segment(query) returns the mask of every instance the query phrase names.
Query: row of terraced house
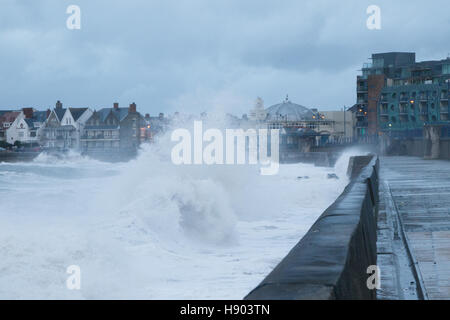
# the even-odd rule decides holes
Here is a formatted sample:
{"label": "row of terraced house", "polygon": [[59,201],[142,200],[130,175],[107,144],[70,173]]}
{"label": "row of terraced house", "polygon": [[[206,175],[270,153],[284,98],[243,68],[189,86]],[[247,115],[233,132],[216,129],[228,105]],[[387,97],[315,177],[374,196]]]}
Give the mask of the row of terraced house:
{"label": "row of terraced house", "polygon": [[54,110],[38,111],[33,108],[23,108],[19,110],[8,110],[0,111],[0,143],[5,146],[10,145],[17,145],[40,146],[46,149],[62,151],[69,150],[76,150],[84,153],[107,152],[135,152],[142,142],[151,141],[156,133],[162,130],[167,122],[162,113],[157,117],[151,117],[147,114],[143,117],[137,110],[136,104],[132,103],[127,107],[119,107],[119,103],[114,103],[112,107],[95,110],[88,108],[64,108],[61,102],[57,101]]}

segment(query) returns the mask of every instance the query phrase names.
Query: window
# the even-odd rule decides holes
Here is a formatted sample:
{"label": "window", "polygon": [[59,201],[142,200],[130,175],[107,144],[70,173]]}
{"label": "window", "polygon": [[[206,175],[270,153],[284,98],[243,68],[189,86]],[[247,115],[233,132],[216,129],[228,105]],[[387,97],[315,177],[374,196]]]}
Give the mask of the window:
{"label": "window", "polygon": [[442,67],[442,73],[445,74],[450,74],[450,64],[444,64]]}
{"label": "window", "polygon": [[377,58],[373,60],[373,67],[376,68],[382,68],[384,65],[384,58]]}

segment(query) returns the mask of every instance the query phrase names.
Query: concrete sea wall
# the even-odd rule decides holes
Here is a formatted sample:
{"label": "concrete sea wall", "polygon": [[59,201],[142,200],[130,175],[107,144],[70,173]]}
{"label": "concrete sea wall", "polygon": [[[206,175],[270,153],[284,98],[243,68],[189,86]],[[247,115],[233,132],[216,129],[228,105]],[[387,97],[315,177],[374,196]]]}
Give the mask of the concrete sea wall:
{"label": "concrete sea wall", "polygon": [[293,152],[295,151],[285,152],[280,154],[280,163],[296,163],[300,162],[305,163],[311,163],[316,166],[323,167],[330,167],[334,166],[342,151],[340,152]]}
{"label": "concrete sea wall", "polygon": [[41,153],[39,152],[11,152],[1,151],[0,154],[0,162],[14,162],[31,161],[35,158]]}
{"label": "concrete sea wall", "polygon": [[248,300],[261,299],[372,299],[376,299],[376,291],[367,287],[367,280],[370,275],[366,272],[368,267],[376,264],[377,255],[376,248],[376,226],[378,207],[378,182],[379,162],[377,158],[373,156],[354,157],[351,161],[350,176],[355,176],[341,195],[318,219],[303,238],[262,282],[244,298]]}

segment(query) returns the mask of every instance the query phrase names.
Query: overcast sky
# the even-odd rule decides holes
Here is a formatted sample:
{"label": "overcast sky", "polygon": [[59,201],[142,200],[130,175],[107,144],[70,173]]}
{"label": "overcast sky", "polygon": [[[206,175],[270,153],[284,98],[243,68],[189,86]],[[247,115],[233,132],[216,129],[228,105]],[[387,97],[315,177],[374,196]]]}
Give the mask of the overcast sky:
{"label": "overcast sky", "polygon": [[[150,114],[179,112],[194,113],[211,110],[223,110],[240,116],[252,107],[257,96],[262,97],[266,107],[282,101],[287,93],[293,102],[322,109],[337,109],[344,105],[351,106],[355,100],[355,79],[361,66],[374,52],[395,51],[414,51],[418,60],[446,58],[450,52],[450,4],[449,0],[409,1],[350,0],[346,1],[260,0],[130,0],[124,1],[104,0],[0,0],[0,108],[8,108],[30,106],[43,109],[53,105],[58,98],[67,106],[108,107],[116,100],[123,106],[136,101],[139,111]],[[70,30],[66,28],[67,8],[71,3],[81,7],[81,30]],[[371,3],[381,7],[381,30],[368,30],[366,9]]]}

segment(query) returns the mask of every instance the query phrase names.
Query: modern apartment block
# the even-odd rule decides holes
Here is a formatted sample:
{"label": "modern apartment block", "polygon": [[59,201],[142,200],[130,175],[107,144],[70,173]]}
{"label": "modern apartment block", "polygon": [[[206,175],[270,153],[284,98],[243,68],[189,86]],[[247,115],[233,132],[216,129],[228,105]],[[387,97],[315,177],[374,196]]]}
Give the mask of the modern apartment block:
{"label": "modern apartment block", "polygon": [[357,76],[357,103],[354,108],[357,120],[356,125],[356,134],[357,138],[376,136],[385,132],[391,134],[402,133],[413,130],[420,131],[425,124],[436,124],[449,123],[449,108],[448,104],[450,71],[450,58],[434,61],[415,62],[415,53],[403,52],[391,52],[387,53],[372,54],[372,64],[364,64],[361,75]]}

